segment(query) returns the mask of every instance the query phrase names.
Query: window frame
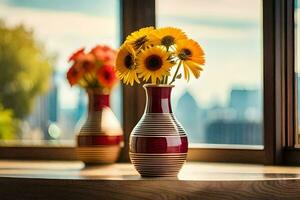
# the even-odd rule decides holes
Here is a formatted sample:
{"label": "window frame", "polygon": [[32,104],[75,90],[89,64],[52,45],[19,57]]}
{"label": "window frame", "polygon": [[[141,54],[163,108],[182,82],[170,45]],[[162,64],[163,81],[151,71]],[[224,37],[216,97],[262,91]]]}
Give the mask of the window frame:
{"label": "window frame", "polygon": [[[263,13],[263,111],[264,149],[207,148],[189,147],[188,161],[230,162],[260,163],[263,164],[287,164],[300,163],[300,149],[295,149],[295,143],[296,117],[295,110],[296,106],[296,99],[294,72],[294,0],[262,0]],[[155,26],[155,0],[120,0],[120,26],[122,41],[133,31],[139,28],[147,26]],[[122,150],[119,162],[129,162],[128,149],[129,151],[129,134],[144,112],[145,100],[145,95],[141,85],[129,86],[122,85],[123,123],[125,145]],[[75,147],[46,147],[6,146],[0,146],[0,158],[11,159],[57,159],[72,160],[77,159],[75,152]]]}
{"label": "window frame", "polygon": [[284,163],[290,165],[296,165],[300,164],[300,153],[299,144],[297,148],[296,144],[298,125],[297,109],[299,105],[297,105],[297,98],[299,98],[297,92],[297,82],[295,79],[295,71],[296,67],[295,62],[295,29],[295,0],[287,0],[286,5],[286,48],[287,62],[286,60],[287,82],[287,105],[286,103],[287,109],[287,114],[286,118],[287,124],[287,128],[285,134],[285,138],[286,138],[285,142],[283,160]]}

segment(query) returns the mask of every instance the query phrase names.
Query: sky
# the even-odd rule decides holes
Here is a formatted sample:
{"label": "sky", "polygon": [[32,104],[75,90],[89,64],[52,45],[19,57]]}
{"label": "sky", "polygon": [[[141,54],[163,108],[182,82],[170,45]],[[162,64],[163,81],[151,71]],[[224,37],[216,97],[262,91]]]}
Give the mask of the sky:
{"label": "sky", "polygon": [[206,64],[203,72],[201,76],[198,80],[194,79],[187,84],[183,80],[177,83],[175,96],[180,96],[187,88],[197,99],[199,105],[204,107],[218,104],[225,105],[228,101],[229,95],[231,88],[257,89],[261,89],[262,85],[262,9],[261,0],[242,1],[238,0],[183,0],[162,0],[157,2],[156,9],[157,17],[156,19],[158,26],[174,26],[182,28],[190,38],[197,40],[202,46],[206,54]]}
{"label": "sky", "polygon": [[[262,11],[261,0],[242,1],[238,0],[160,0],[156,2],[157,23],[158,27],[165,26],[176,26],[183,29],[190,37],[198,41],[205,51],[207,61],[200,79],[192,80],[188,83],[184,81],[178,81],[174,93],[174,105],[185,90],[189,90],[194,96],[201,107],[209,107],[215,104],[225,105],[228,101],[230,90],[234,87],[249,89],[260,89],[262,85]],[[0,0],[0,16],[10,27],[23,22],[28,27],[33,29],[37,38],[44,43],[47,50],[57,55],[56,69],[62,77],[57,78],[60,84],[61,105],[66,108],[75,106],[78,90],[71,89],[63,77],[68,67],[67,58],[74,50],[83,46],[91,47],[98,43],[105,43],[117,48],[119,44],[119,20],[118,6],[117,0],[27,0]]]}

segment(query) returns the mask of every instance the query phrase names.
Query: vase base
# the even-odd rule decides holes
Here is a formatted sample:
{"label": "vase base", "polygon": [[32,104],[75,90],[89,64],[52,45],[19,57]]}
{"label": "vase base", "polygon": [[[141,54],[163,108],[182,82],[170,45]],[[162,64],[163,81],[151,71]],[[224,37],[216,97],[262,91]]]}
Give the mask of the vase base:
{"label": "vase base", "polygon": [[173,177],[177,176],[180,170],[185,162],[187,154],[188,153],[170,153],[158,154],[136,153],[130,153],[130,158],[137,171],[144,177]]}
{"label": "vase base", "polygon": [[86,164],[90,165],[103,164],[109,164],[114,163],[117,161],[119,154],[120,150],[120,146],[118,145],[109,146],[107,145],[102,145],[104,146],[86,147],[77,147],[76,150],[78,157],[78,158]]}

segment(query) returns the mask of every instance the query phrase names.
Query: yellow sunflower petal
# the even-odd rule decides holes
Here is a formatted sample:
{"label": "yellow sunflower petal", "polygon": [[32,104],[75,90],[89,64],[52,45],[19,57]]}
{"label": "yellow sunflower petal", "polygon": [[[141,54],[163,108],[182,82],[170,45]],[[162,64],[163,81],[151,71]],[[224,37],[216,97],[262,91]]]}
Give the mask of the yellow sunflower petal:
{"label": "yellow sunflower petal", "polygon": [[140,79],[139,81],[137,74],[135,74],[134,79],[137,83],[140,83]]}
{"label": "yellow sunflower petal", "polygon": [[195,77],[195,78],[199,78],[200,77],[200,73],[202,70],[202,68],[196,63],[192,61],[186,61],[185,64],[188,68],[193,74]]}
{"label": "yellow sunflower petal", "polygon": [[184,78],[189,81],[190,77],[190,73],[187,65],[185,64],[187,63],[183,63],[184,74]]}
{"label": "yellow sunflower petal", "polygon": [[204,65],[205,61],[205,58],[203,57],[197,57],[193,56],[189,58],[191,59],[189,60],[192,60],[198,64],[200,65]]}
{"label": "yellow sunflower petal", "polygon": [[156,83],[157,78],[154,74],[152,77],[151,75],[151,79],[152,83]]}

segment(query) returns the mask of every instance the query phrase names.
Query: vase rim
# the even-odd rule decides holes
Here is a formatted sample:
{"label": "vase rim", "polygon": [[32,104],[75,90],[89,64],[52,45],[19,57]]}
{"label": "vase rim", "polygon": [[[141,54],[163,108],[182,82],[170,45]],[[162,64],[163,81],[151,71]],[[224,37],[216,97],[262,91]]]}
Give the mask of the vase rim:
{"label": "vase rim", "polygon": [[87,93],[91,93],[101,95],[109,95],[110,93],[106,91],[102,88],[87,88],[85,89]]}
{"label": "vase rim", "polygon": [[176,87],[174,86],[176,85],[162,84],[153,84],[147,83],[149,84],[144,84],[143,86],[144,88],[155,87],[170,88]]}

